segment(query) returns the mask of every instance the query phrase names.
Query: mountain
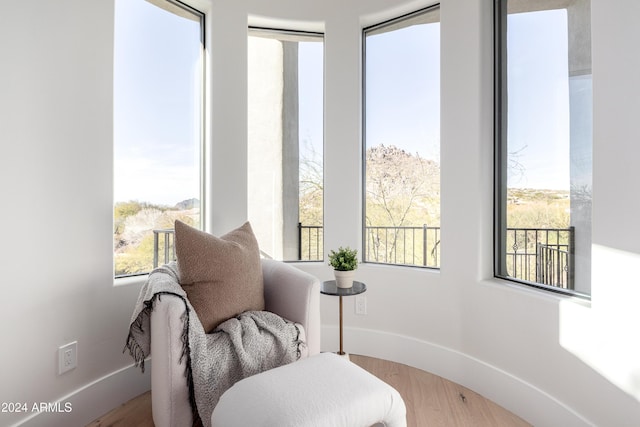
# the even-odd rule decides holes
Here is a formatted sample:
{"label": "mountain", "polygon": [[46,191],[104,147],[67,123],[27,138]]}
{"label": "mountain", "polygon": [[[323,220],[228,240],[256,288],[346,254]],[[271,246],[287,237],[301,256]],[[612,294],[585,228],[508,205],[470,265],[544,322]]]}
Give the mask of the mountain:
{"label": "mountain", "polygon": [[189,210],[194,208],[198,208],[200,207],[200,203],[199,199],[193,198],[192,198],[180,202],[176,204],[174,208],[178,210]]}

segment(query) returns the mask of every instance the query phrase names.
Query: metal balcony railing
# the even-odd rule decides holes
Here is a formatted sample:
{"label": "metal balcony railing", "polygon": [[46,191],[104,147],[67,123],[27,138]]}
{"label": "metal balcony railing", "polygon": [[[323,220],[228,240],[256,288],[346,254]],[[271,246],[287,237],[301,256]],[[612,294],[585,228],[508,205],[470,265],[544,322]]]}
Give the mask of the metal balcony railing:
{"label": "metal balcony railing", "polygon": [[302,225],[302,223],[298,223],[298,260],[309,261],[321,261],[323,258],[323,225]]}
{"label": "metal balcony railing", "polygon": [[160,229],[156,230],[153,230],[154,238],[153,263],[153,268],[158,267],[161,258],[164,264],[176,259],[175,248],[175,238],[174,229]]}
{"label": "metal balcony railing", "polygon": [[548,285],[565,289],[574,289],[574,263],[575,231],[574,227],[558,229],[522,228],[507,228],[506,235],[506,269],[508,276],[526,281]]}
{"label": "metal balcony railing", "polygon": [[365,226],[366,242],[364,261],[368,262],[436,268],[440,268],[440,227],[429,226],[425,225],[421,226],[395,227],[391,226]]}
{"label": "metal balcony railing", "polygon": [[[567,289],[574,289],[574,227],[560,229],[522,228],[506,228],[506,244],[507,250],[505,259],[508,276],[517,279]],[[419,227],[365,226],[366,240],[364,258],[365,262],[436,268],[440,268],[440,227],[423,225]],[[298,223],[298,260],[307,261],[322,261],[324,248],[323,236],[323,225],[305,225]],[[174,229],[154,230],[154,245],[153,264],[156,268],[162,260],[164,264],[175,259]]]}
{"label": "metal balcony railing", "polygon": [[[505,255],[508,277],[568,289],[574,289],[574,264],[573,260],[575,231],[573,227],[559,229],[525,228],[506,228],[507,250]],[[368,262],[436,268],[440,268],[440,227],[423,225],[415,227],[369,226],[365,227],[366,240],[364,261]],[[304,254],[301,260],[322,260],[322,243],[310,249],[306,240],[298,238],[299,254]],[[308,226],[299,224],[299,235],[304,236],[312,230],[317,236],[322,236],[321,226]]]}

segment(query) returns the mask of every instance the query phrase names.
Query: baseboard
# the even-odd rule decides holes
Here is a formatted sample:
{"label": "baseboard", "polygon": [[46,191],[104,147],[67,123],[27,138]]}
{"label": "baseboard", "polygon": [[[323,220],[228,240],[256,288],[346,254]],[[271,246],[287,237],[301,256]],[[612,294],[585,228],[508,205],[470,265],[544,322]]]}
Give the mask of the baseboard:
{"label": "baseboard", "polygon": [[[555,425],[569,427],[584,427],[594,425],[549,394],[513,375],[473,357],[448,348],[407,336],[382,331],[357,328],[344,328],[344,350],[350,353],[365,355],[408,365],[434,374],[459,384],[480,394],[522,418],[533,425]],[[333,325],[322,325],[322,340],[323,346],[322,351],[337,351],[330,343],[337,344],[339,339],[338,327]]]}
{"label": "baseboard", "polygon": [[[382,331],[358,328],[345,328],[345,351],[354,354],[360,354],[405,364],[440,376],[475,391],[534,425],[560,425],[568,427],[584,427],[593,425],[570,408],[547,393],[505,371],[470,356],[448,348],[407,336]],[[132,365],[114,372],[89,384],[58,400],[58,407],[64,410],[67,404],[73,409],[69,412],[46,412],[36,413],[13,425],[13,427],[55,427],[84,426],[104,414],[150,389],[151,360],[147,360],[144,374]],[[338,343],[338,327],[333,325],[322,325],[322,351],[337,351],[331,343]]]}
{"label": "baseboard", "polygon": [[78,389],[55,402],[49,403],[49,411],[37,412],[32,414],[11,427],[62,427],[85,426],[104,414],[137,396],[149,390],[151,385],[151,359],[145,361],[145,372],[141,374],[140,369],[132,365],[121,369],[94,381]]}

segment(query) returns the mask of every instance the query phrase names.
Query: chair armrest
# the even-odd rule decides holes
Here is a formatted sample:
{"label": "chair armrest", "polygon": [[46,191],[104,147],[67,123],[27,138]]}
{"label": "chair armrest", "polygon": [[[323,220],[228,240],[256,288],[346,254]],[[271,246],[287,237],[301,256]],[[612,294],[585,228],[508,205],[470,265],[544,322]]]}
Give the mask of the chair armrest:
{"label": "chair armrest", "polygon": [[179,297],[172,295],[162,295],[155,304],[151,316],[151,379],[153,420],[156,427],[191,425],[192,415],[189,399],[189,392],[185,372],[187,359],[183,358],[182,363],[179,362],[182,354],[182,345],[181,336],[183,329],[183,321],[182,316],[185,311],[185,304]]}
{"label": "chair armrest", "polygon": [[280,261],[261,259],[264,285],[265,309],[293,322],[300,323],[304,328],[307,340],[308,355],[312,356],[320,352],[320,283],[317,278],[290,265]]}

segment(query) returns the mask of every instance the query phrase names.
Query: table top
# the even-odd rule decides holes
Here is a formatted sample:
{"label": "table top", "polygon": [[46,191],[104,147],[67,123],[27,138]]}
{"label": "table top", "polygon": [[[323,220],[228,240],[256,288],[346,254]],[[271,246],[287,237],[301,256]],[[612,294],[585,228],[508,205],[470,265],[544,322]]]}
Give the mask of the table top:
{"label": "table top", "polygon": [[364,283],[357,281],[353,281],[353,286],[350,288],[338,288],[335,280],[331,280],[322,282],[320,290],[321,294],[336,296],[351,296],[360,294],[366,291],[368,289]]}

